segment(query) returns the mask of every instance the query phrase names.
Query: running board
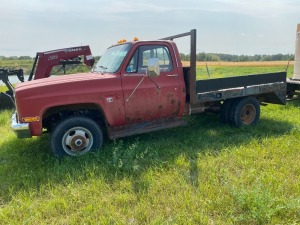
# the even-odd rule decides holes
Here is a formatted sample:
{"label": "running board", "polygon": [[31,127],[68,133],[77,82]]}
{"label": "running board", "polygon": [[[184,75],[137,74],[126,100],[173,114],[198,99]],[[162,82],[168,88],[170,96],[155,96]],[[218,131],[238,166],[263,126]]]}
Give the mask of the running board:
{"label": "running board", "polygon": [[168,118],[164,119],[161,119],[153,121],[147,121],[140,123],[129,125],[119,127],[111,128],[108,129],[109,139],[113,139],[139,134],[155,131],[163,129],[176,127],[186,125],[187,123],[181,118]]}

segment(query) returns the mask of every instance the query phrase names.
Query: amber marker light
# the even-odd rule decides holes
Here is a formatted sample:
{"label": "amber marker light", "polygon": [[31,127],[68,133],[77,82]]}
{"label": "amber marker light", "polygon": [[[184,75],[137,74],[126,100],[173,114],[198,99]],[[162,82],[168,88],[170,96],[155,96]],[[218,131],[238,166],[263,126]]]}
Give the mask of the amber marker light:
{"label": "amber marker light", "polygon": [[40,121],[40,117],[38,116],[34,116],[36,117],[28,117],[22,118],[22,121],[27,123],[32,122],[36,122]]}
{"label": "amber marker light", "polygon": [[117,44],[119,44],[127,42],[127,40],[126,39],[122,39],[118,41]]}

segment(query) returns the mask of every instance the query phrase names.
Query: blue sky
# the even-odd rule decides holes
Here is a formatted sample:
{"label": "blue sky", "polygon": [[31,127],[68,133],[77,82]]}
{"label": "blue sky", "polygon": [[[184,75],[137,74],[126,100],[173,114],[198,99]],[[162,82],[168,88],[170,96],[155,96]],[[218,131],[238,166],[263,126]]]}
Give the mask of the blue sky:
{"label": "blue sky", "polygon": [[[166,0],[162,1],[154,0],[128,0],[124,1],[92,0],[81,1],[77,0],[54,0],[50,1],[34,0],[0,0],[1,9],[0,16],[0,55],[9,56],[18,56],[25,55],[34,56],[37,51],[44,51],[73,46],[90,45],[94,55],[101,55],[105,49],[123,38],[129,40],[136,36],[143,40],[157,39],[179,33],[186,32],[192,29],[197,29],[197,52],[204,52],[253,55],[260,54],[294,53],[295,36],[297,23],[300,23],[300,0],[294,0],[186,0],[182,1]],[[180,52],[188,53],[188,38],[178,41]]]}

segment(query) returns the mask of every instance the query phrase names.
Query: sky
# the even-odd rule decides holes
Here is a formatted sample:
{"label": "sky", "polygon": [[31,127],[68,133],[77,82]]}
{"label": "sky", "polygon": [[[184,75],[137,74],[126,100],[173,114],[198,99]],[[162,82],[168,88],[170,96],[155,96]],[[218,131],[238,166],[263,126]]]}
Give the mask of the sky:
{"label": "sky", "polygon": [[[300,0],[294,0],[171,0],[128,0],[124,1],[116,0],[54,0],[50,1],[34,0],[0,0],[0,56],[34,56],[38,52],[83,45],[90,45],[93,55],[102,55],[107,48],[121,39],[132,40],[135,36],[142,40],[152,40],[190,31],[192,29],[197,29],[197,52],[235,54],[242,55],[290,53],[294,53],[297,23],[300,23]],[[177,40],[179,51],[185,54],[189,53],[189,38]]]}

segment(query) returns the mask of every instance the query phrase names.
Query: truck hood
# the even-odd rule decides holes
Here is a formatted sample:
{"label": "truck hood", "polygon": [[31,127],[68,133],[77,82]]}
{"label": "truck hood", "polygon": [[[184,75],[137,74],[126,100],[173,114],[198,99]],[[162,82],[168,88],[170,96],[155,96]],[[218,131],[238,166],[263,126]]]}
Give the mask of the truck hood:
{"label": "truck hood", "polygon": [[47,78],[40,79],[17,84],[15,90],[18,91],[25,89],[29,89],[33,88],[51,86],[55,86],[59,84],[64,84],[64,86],[73,83],[89,81],[90,82],[93,80],[102,80],[116,78],[116,75],[112,74],[107,74],[95,73],[89,72],[91,73],[84,73],[69,75],[62,75],[54,76]]}
{"label": "truck hood", "polygon": [[[95,73],[83,73],[85,74],[67,75],[47,78],[25,82],[16,86],[14,94],[16,106],[18,113],[19,119],[22,120],[27,117],[32,118],[38,118],[36,122],[38,125],[33,132],[32,135],[40,135],[41,131],[41,119],[48,109],[53,109],[56,107],[72,106],[79,105],[88,104],[89,107],[102,107],[103,110],[112,110],[118,114],[124,110],[123,101],[123,93],[121,79],[120,75]],[[32,123],[29,125],[33,126]]]}
{"label": "truck hood", "polygon": [[114,93],[122,91],[120,76],[112,74],[90,73],[82,73],[82,74],[58,76],[25,82],[17,85],[15,89],[15,97],[17,108],[19,104],[28,105],[39,105],[42,107],[47,107],[53,105],[75,104],[81,102],[95,102],[107,95],[112,96],[111,92]]}

